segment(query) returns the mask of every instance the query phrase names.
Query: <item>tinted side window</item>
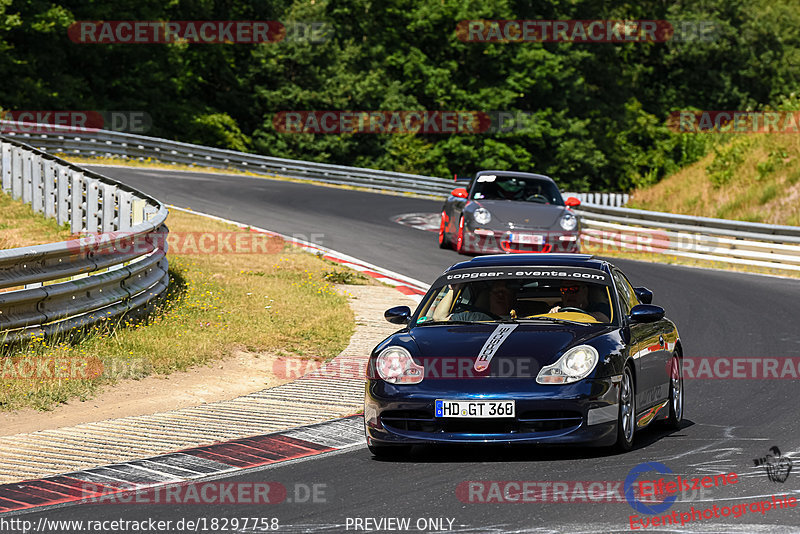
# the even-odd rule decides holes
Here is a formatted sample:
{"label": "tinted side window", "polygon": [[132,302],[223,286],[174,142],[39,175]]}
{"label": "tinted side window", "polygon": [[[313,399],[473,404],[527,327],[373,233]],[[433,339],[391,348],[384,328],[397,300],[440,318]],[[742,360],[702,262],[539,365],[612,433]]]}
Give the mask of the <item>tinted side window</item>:
{"label": "tinted side window", "polygon": [[628,315],[633,305],[631,304],[632,300],[631,299],[633,292],[629,285],[622,275],[618,271],[614,270],[612,273],[616,289],[619,296],[621,311],[623,315]]}
{"label": "tinted side window", "polygon": [[630,298],[629,300],[631,307],[641,304],[637,297],[632,285],[630,283],[627,278],[624,274],[620,272],[623,284],[628,290]]}

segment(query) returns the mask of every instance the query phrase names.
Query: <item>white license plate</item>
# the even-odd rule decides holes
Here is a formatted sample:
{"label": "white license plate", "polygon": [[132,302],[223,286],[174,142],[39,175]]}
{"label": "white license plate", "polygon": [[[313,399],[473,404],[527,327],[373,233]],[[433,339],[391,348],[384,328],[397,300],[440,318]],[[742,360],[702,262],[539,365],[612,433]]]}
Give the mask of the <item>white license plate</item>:
{"label": "white license plate", "polygon": [[497,401],[476,401],[454,400],[437,399],[435,402],[435,417],[483,418],[494,418],[515,417],[515,400]]}
{"label": "white license plate", "polygon": [[523,234],[515,233],[511,235],[511,242],[522,244],[539,245],[544,244],[544,236],[536,234]]}

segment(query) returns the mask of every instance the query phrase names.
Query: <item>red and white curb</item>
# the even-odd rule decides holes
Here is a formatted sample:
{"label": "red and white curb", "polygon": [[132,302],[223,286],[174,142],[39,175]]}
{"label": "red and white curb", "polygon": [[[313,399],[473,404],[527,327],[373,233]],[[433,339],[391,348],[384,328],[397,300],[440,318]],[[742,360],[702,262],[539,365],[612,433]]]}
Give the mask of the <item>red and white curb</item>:
{"label": "red and white curb", "polygon": [[340,264],[344,266],[362,273],[388,285],[394,286],[397,290],[418,302],[427,291],[429,285],[423,282],[383,268],[348,255],[311,242],[235,221],[177,206],[169,205],[168,208],[201,216],[237,226],[241,229],[247,229],[251,231],[279,238],[297,247],[314,254],[320,254],[323,258]]}
{"label": "red and white curb", "polygon": [[92,502],[131,492],[186,482],[328,453],[364,444],[363,416],[357,415],[340,419],[260,436],[255,436],[212,445],[181,450],[168,454],[122,463],[93,468],[40,479],[0,485],[0,514],[9,513],[71,503]]}

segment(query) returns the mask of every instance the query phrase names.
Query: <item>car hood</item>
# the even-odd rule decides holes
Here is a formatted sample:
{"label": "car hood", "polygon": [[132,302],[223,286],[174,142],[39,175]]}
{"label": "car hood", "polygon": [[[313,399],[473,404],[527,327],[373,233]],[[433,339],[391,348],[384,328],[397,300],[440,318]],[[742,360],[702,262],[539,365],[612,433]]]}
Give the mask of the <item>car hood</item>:
{"label": "car hood", "polygon": [[494,335],[499,326],[514,326],[513,330],[498,345],[491,360],[491,369],[495,370],[506,360],[527,359],[531,365],[532,372],[553,363],[570,347],[585,343],[611,330],[612,326],[595,324],[581,325],[542,323],[489,323],[419,326],[412,329],[409,333],[419,351],[416,360],[426,360],[442,358],[454,361],[457,366],[461,360],[468,360],[471,367],[487,341]]}
{"label": "car hood", "polygon": [[511,222],[514,226],[521,227],[551,228],[558,225],[558,221],[567,208],[561,206],[528,202],[501,200],[481,200],[475,202],[490,211],[492,218],[490,226],[497,225],[507,226]]}

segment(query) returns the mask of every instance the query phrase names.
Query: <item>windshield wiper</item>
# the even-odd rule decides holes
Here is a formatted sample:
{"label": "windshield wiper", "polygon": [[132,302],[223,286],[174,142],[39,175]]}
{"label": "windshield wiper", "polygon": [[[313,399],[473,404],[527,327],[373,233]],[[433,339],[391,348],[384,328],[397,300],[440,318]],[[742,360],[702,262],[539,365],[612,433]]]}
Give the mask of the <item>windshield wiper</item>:
{"label": "windshield wiper", "polygon": [[561,318],[544,316],[540,317],[528,317],[519,319],[519,320],[532,321],[540,320],[554,322],[563,324],[584,325],[594,324],[593,323],[585,322],[574,321]]}
{"label": "windshield wiper", "polygon": [[454,324],[478,324],[483,323],[489,321],[477,321],[455,320],[436,320],[432,321],[425,321],[416,323],[415,326],[426,325],[431,325]]}

